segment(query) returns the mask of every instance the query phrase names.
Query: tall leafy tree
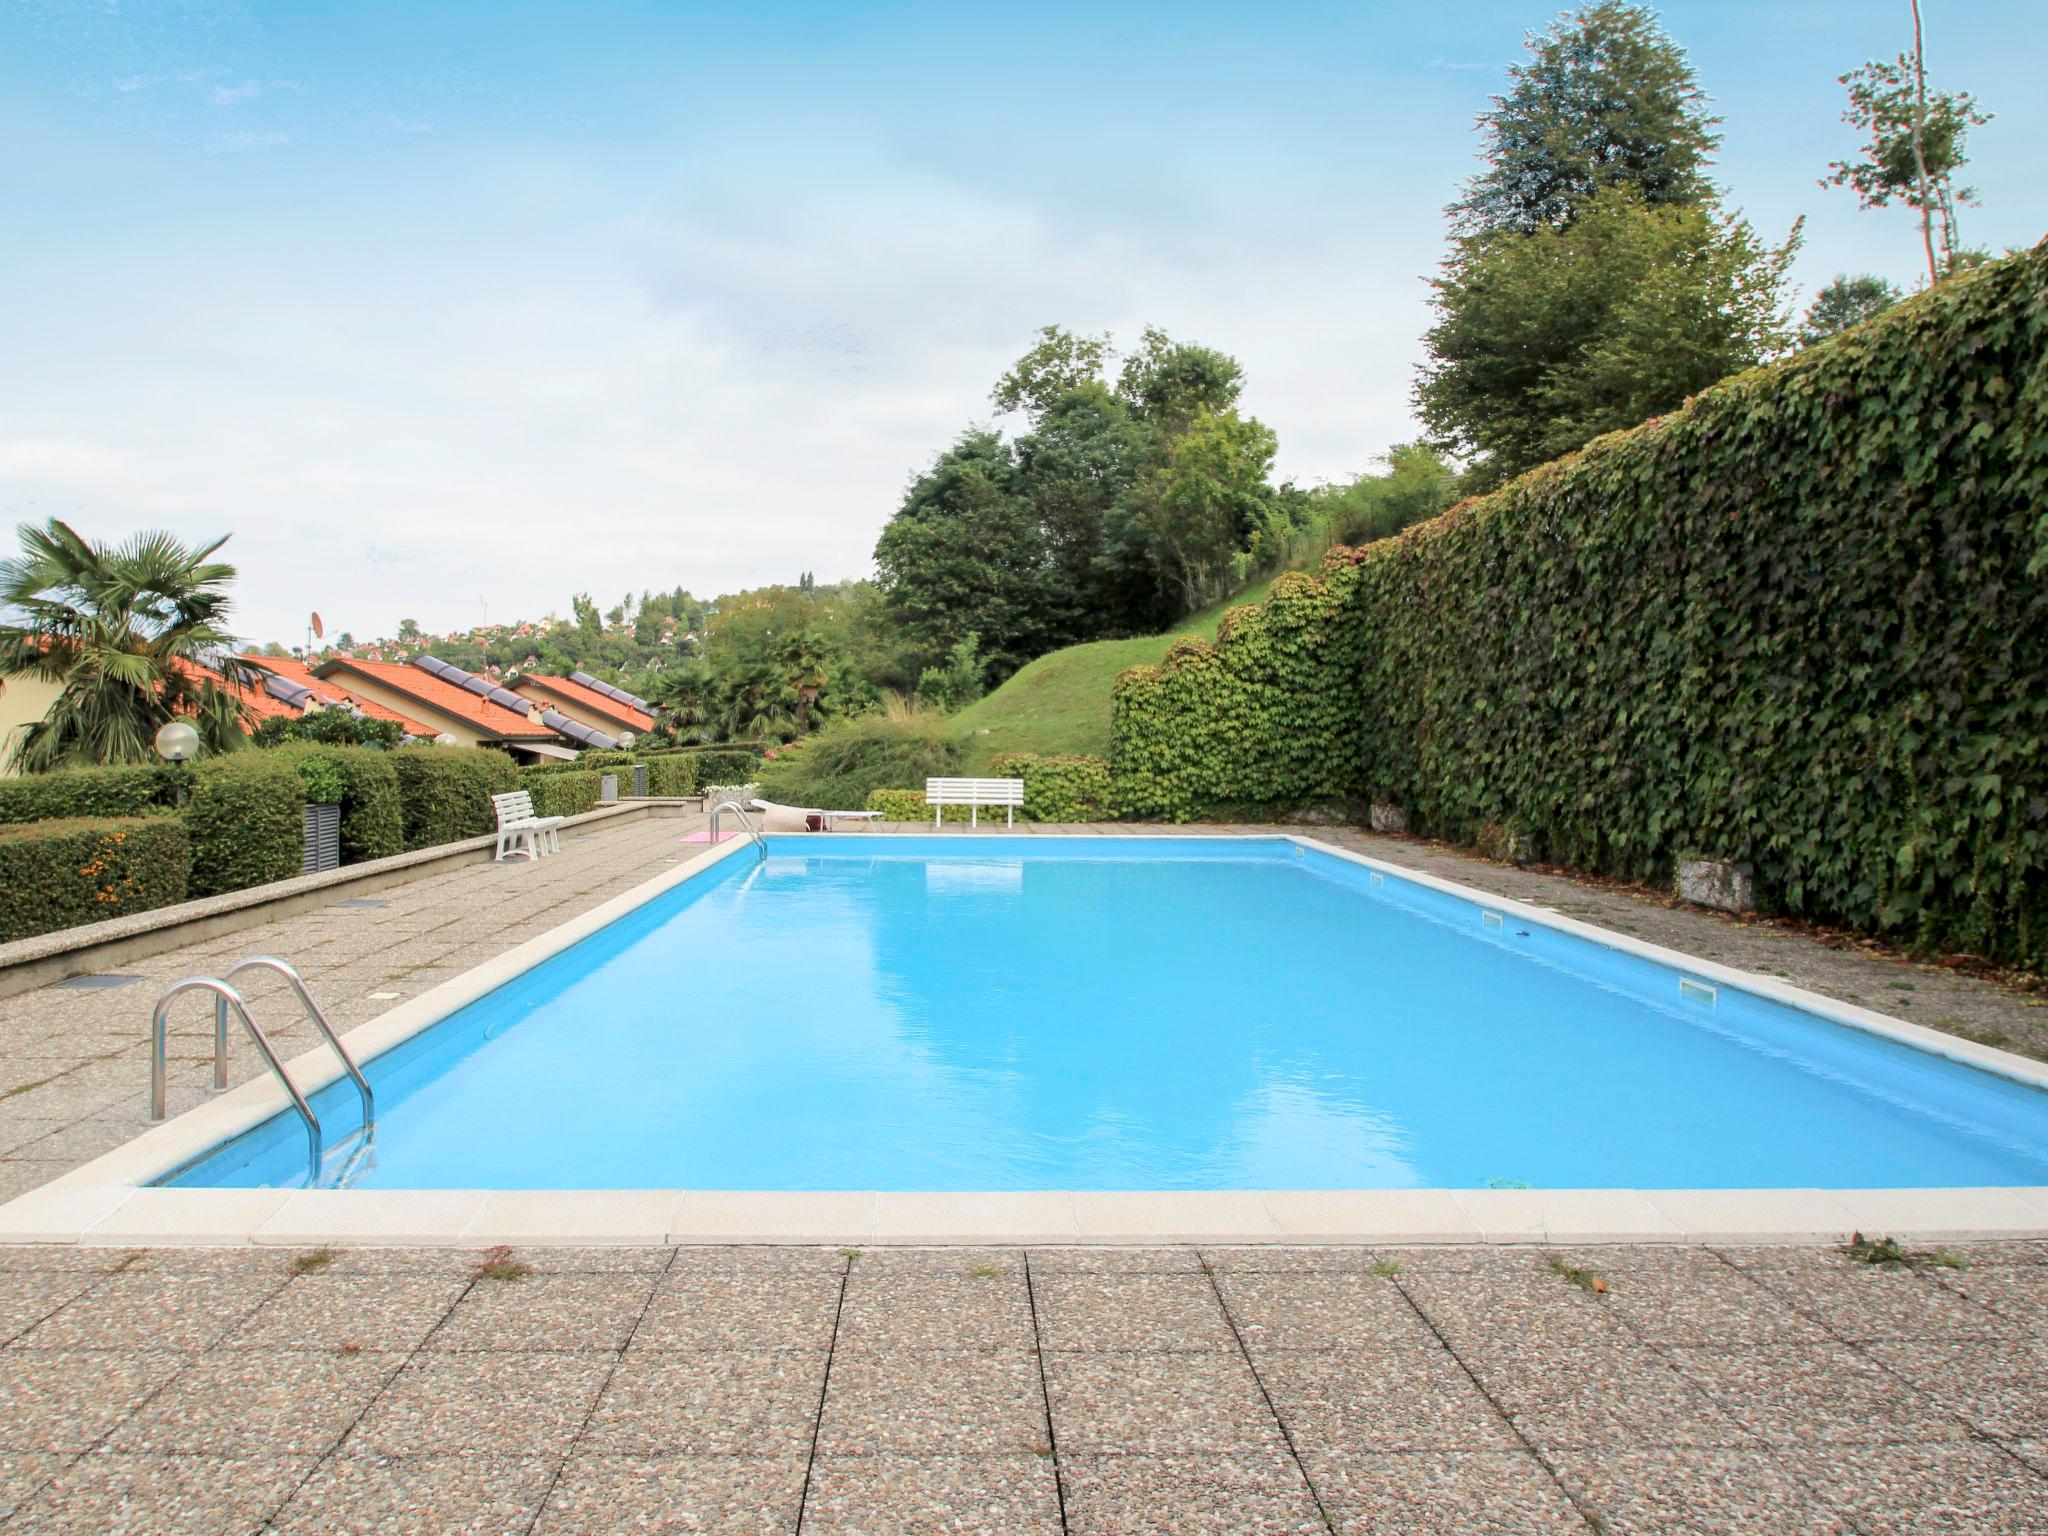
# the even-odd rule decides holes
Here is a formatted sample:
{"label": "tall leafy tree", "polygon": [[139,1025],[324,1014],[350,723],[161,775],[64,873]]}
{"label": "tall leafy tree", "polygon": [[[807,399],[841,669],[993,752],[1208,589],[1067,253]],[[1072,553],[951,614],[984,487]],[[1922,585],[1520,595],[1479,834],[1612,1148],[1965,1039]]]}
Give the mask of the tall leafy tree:
{"label": "tall leafy tree", "polygon": [[1622,186],[1649,206],[1698,204],[1713,195],[1707,165],[1721,140],[1690,62],[1647,7],[1602,0],[1526,38],[1528,58],[1509,67],[1510,86],[1479,119],[1488,168],[1470,181],[1451,211],[1460,234],[1506,231],[1526,232],[1568,221],[1600,190]]}
{"label": "tall leafy tree", "polygon": [[42,526],[20,526],[21,554],[0,564],[0,679],[31,676],[56,684],[61,692],[42,720],[27,727],[11,746],[11,766],[27,773],[74,765],[148,761],[157,729],[177,717],[192,720],[207,751],[225,751],[243,742],[244,710],[229,685],[251,686],[255,671],[232,657],[233,637],[225,627],[235,566],[212,558],[228,540],[223,537],[196,549],[163,532],[143,532],[115,545],[89,540],[54,518]]}
{"label": "tall leafy tree", "polygon": [[1957,208],[1975,205],[1976,189],[1957,184],[1957,174],[1967,162],[1967,131],[1992,121],[1969,92],[1928,92],[1916,9],[1915,49],[1890,60],[1872,61],[1838,78],[1848,91],[1850,105],[1842,119],[1865,135],[1859,159],[1833,162],[1822,185],[1851,187],[1865,208],[1884,207],[1898,201],[1917,213],[1930,282],[1956,267],[1965,254],[1960,242]]}
{"label": "tall leafy tree", "polygon": [[1203,408],[1171,442],[1161,461],[1136,490],[1140,519],[1152,534],[1163,571],[1178,589],[1184,610],[1191,611],[1221,595],[1231,571],[1232,555],[1248,548],[1267,530],[1275,495],[1268,479],[1277,443],[1274,433],[1255,419]]}
{"label": "tall leafy tree", "polygon": [[[792,701],[794,726],[799,736],[809,729],[812,712],[832,677],[833,657],[826,638],[815,630],[806,628],[783,635],[775,649],[774,657]],[[799,587],[808,593],[813,587]]]}
{"label": "tall leafy tree", "polygon": [[1524,233],[1504,232],[1463,240],[1433,286],[1436,316],[1415,397],[1423,419],[1438,440],[1479,461],[1477,488],[1492,485],[1609,432],[1666,412],[1717,380],[1782,352],[1790,342],[1784,283],[1798,234],[1776,249],[1765,248],[1747,223],[1702,205],[1649,206],[1623,189],[1600,192],[1568,223]]}
{"label": "tall leafy tree", "polygon": [[1801,345],[1812,345],[1875,316],[1896,304],[1902,296],[1898,288],[1886,279],[1872,274],[1851,275],[1842,274],[1821,289],[1808,309],[1800,333]]}

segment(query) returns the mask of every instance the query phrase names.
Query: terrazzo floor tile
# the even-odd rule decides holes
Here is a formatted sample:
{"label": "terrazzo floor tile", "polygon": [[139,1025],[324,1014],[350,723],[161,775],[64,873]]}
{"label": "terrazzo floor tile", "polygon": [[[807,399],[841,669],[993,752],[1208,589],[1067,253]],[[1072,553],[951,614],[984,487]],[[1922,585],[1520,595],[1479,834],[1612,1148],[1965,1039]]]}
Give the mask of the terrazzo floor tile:
{"label": "terrazzo floor tile", "polygon": [[1635,1340],[1625,1321],[1605,1306],[1605,1296],[1593,1294],[1546,1270],[1525,1275],[1492,1274],[1402,1275],[1397,1282],[1428,1321],[1455,1348],[1465,1341],[1521,1338],[1556,1346],[1612,1347]]}
{"label": "terrazzo floor tile", "polygon": [[1001,1277],[1006,1280],[1021,1277],[1025,1264],[1025,1251],[1018,1248],[949,1247],[918,1249],[888,1247],[865,1251],[852,1265],[852,1279],[916,1277],[919,1282],[946,1278],[985,1281]]}
{"label": "terrazzo floor tile", "polygon": [[1795,1447],[1820,1442],[1867,1443],[1929,1441],[1963,1438],[1965,1431],[1959,1419],[1876,1362],[1843,1344],[1718,1351],[1677,1347],[1666,1352],[1675,1367],[1747,1431],[1773,1446]]}
{"label": "terrazzo floor tile", "polygon": [[651,1297],[655,1276],[651,1273],[594,1276],[575,1274],[532,1274],[516,1279],[480,1280],[471,1286],[427,1342],[433,1350],[623,1350]]}
{"label": "terrazzo floor tile", "polygon": [[1532,1455],[1520,1451],[1508,1453],[1451,1452],[1384,1455],[1303,1454],[1305,1465],[1339,1536],[1589,1536],[1591,1528],[1549,1472]]}
{"label": "terrazzo floor tile", "polygon": [[943,1532],[950,1536],[1057,1536],[1061,1529],[1058,1485],[1050,1458],[1027,1454],[953,1457],[819,1457],[813,1465],[802,1525],[803,1536],[893,1536],[897,1533]]}
{"label": "terrazzo floor tile", "polygon": [[1060,1466],[1064,1487],[1067,1530],[1074,1536],[1317,1536],[1328,1529],[1298,1465],[1285,1452],[1200,1456],[1070,1455],[1062,1453]]}
{"label": "terrazzo floor tile", "polygon": [[807,1465],[803,1457],[670,1456],[644,1457],[577,1454],[566,1464],[533,1530],[533,1536],[761,1536],[787,1536],[796,1530]]}
{"label": "terrazzo floor tile", "polygon": [[1275,1453],[1285,1448],[1277,1420],[1249,1366],[1239,1354],[1219,1352],[1210,1354],[1052,1353],[1044,1357],[1053,1424],[1060,1452],[1167,1456],[1249,1452]]}
{"label": "terrazzo floor tile", "polygon": [[739,1352],[705,1351],[673,1352],[650,1351],[627,1354],[612,1372],[580,1441],[577,1451],[629,1454],[801,1455],[810,1445],[826,1375],[827,1357],[823,1351]]}
{"label": "terrazzo floor tile", "polygon": [[107,1449],[140,1454],[210,1454],[253,1457],[270,1453],[318,1455],[329,1451],[404,1362],[395,1354],[294,1351],[216,1351],[199,1357],[112,1435]]}
{"label": "terrazzo floor tile", "polygon": [[1200,1250],[1202,1262],[1218,1276],[1265,1274],[1296,1274],[1305,1275],[1370,1273],[1375,1266],[1398,1265],[1401,1255],[1397,1250],[1354,1247],[1255,1245],[1240,1247],[1205,1248]]}
{"label": "terrazzo floor tile", "polygon": [[1750,1435],[1654,1349],[1637,1343],[1603,1348],[1538,1345],[1513,1346],[1491,1345],[1459,1352],[1487,1397],[1499,1405],[1519,1435],[1540,1446],[1738,1446],[1755,1444]]}
{"label": "terrazzo floor tile", "polygon": [[835,1353],[818,1432],[818,1454],[839,1457],[1049,1453],[1051,1446],[1038,1355],[1027,1349],[867,1354]]}
{"label": "terrazzo floor tile", "polygon": [[1030,1249],[1030,1266],[1034,1276],[1071,1275],[1198,1274],[1202,1267],[1202,1253],[1192,1246],[1142,1247],[1104,1246],[1100,1247],[1051,1247]]}
{"label": "terrazzo floor tile", "polygon": [[424,1456],[400,1458],[341,1457],[323,1462],[300,1486],[274,1520],[274,1530],[300,1536],[512,1536],[525,1536],[560,1470],[559,1459],[541,1456],[490,1456]]}
{"label": "terrazzo floor tile", "polygon": [[2044,1536],[2048,1531],[2048,1482],[2036,1470],[1994,1446],[1967,1442],[1929,1445],[1892,1445],[1879,1448],[1835,1447],[1806,1459],[1803,1470],[1822,1496],[1842,1512],[1862,1536]]}
{"label": "terrazzo floor tile", "polygon": [[1861,1265],[1846,1274],[1823,1271],[1796,1271],[1759,1274],[1759,1280],[1771,1295],[1818,1322],[1834,1335],[1847,1341],[1981,1339],[2025,1333],[2024,1324],[1999,1314],[1918,1271]]}
{"label": "terrazzo floor tile", "polygon": [[257,1309],[286,1283],[282,1274],[252,1274],[240,1279],[165,1276],[144,1272],[126,1271],[105,1277],[91,1289],[20,1336],[13,1347],[25,1349],[103,1349],[202,1350],[213,1345]]}
{"label": "terrazzo floor tile", "polygon": [[729,1277],[737,1275],[768,1275],[829,1276],[837,1280],[846,1274],[853,1260],[847,1250],[827,1247],[754,1245],[733,1244],[675,1247],[668,1269],[669,1280],[681,1284],[695,1277]]}
{"label": "terrazzo floor tile", "polygon": [[449,1454],[490,1454],[512,1448],[527,1454],[562,1455],[585,1422],[617,1357],[602,1354],[488,1352],[481,1354],[417,1354],[368,1409],[342,1447],[343,1455],[368,1457]]}
{"label": "terrazzo floor tile", "polygon": [[69,1353],[9,1349],[0,1352],[0,1450],[41,1452],[86,1451],[188,1364],[187,1357],[171,1352],[104,1352]]}
{"label": "terrazzo floor tile", "polygon": [[2037,1336],[2048,1335],[2048,1265],[2022,1264],[1972,1266],[1963,1271],[1941,1271],[1933,1277],[1943,1288],[1967,1298],[2016,1326],[2012,1331]]}
{"label": "terrazzo floor tile", "polygon": [[71,1453],[37,1452],[0,1452],[0,1522],[5,1520],[66,1468],[76,1457]]}
{"label": "terrazzo floor tile", "polygon": [[1118,1350],[1144,1352],[1235,1351],[1239,1348],[1207,1274],[1154,1274],[1050,1275],[1035,1281],[1040,1346],[1051,1350]]}
{"label": "terrazzo floor tile", "polygon": [[832,1342],[843,1283],[836,1274],[792,1269],[784,1271],[672,1271],[660,1280],[632,1340],[632,1349],[825,1349]]}
{"label": "terrazzo floor tile", "polygon": [[858,1264],[847,1281],[844,1306],[839,1315],[837,1350],[859,1353],[975,1349],[1025,1349],[1034,1344],[1031,1299],[1020,1272],[968,1278],[932,1277],[909,1273],[872,1271]]}
{"label": "terrazzo floor tile", "polygon": [[75,1299],[100,1280],[94,1273],[74,1270],[47,1270],[42,1271],[0,1272],[0,1345],[14,1340]]}
{"label": "terrazzo floor tile", "polygon": [[1892,1372],[1906,1390],[1914,1387],[1981,1432],[2008,1439],[2048,1439],[2048,1340],[2032,1338],[1975,1342],[1921,1343],[1905,1342],[1872,1344],[1864,1352]]}
{"label": "terrazzo floor tile", "polygon": [[1851,1526],[1802,1479],[1804,1458],[1788,1452],[1671,1448],[1656,1450],[1555,1451],[1549,1459],[1561,1483],[1583,1508],[1598,1515],[1605,1536],[1856,1536]]}
{"label": "terrazzo floor tile", "polygon": [[1636,1270],[1604,1276],[1609,1286],[1601,1301],[1606,1312],[1626,1323],[1637,1336],[1654,1343],[1730,1347],[1785,1343],[1821,1343],[1831,1337],[1820,1325],[1777,1297],[1774,1280],[1762,1286],[1750,1275],[1719,1263],[1709,1269]]}
{"label": "terrazzo floor tile", "polygon": [[1521,1443],[1503,1416],[1453,1356],[1439,1348],[1277,1354],[1259,1357],[1259,1375],[1280,1419],[1298,1447],[1317,1446],[1330,1451],[1383,1452],[1520,1449]]}
{"label": "terrazzo floor tile", "polygon": [[14,1516],[9,1526],[44,1536],[186,1536],[240,1536],[265,1530],[265,1520],[278,1509],[312,1466],[311,1458],[232,1458],[201,1456],[143,1456],[100,1453],[79,1458],[29,1500]]}
{"label": "terrazzo floor tile", "polygon": [[1240,1274],[1221,1278],[1218,1288],[1246,1348],[1254,1352],[1436,1347],[1439,1341],[1400,1287],[1389,1277],[1355,1274]]}
{"label": "terrazzo floor tile", "polygon": [[350,1344],[367,1351],[408,1351],[419,1346],[448,1315],[469,1286],[466,1280],[432,1274],[415,1279],[400,1273],[374,1277],[323,1272],[295,1277],[224,1340],[229,1348],[333,1350]]}

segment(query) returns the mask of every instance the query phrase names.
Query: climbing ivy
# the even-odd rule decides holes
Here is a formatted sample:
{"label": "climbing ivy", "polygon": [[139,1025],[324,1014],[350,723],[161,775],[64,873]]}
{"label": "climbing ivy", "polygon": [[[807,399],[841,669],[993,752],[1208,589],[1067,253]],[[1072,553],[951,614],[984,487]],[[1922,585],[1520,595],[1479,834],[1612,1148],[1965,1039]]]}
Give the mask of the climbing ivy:
{"label": "climbing ivy", "polygon": [[1119,802],[1128,813],[1179,819],[1345,798],[1394,800],[1420,830],[1467,843],[1502,834],[1539,857],[1602,872],[1663,881],[1692,853],[1750,864],[1763,900],[1790,913],[2043,967],[2048,954],[2048,244],[1956,279],[1796,358],[1725,381],[1669,417],[1608,437],[1396,538],[1332,556],[1321,575],[1283,578],[1264,608],[1236,611],[1216,644],[1177,643],[1163,667],[1132,669],[1116,687],[1112,756]]}

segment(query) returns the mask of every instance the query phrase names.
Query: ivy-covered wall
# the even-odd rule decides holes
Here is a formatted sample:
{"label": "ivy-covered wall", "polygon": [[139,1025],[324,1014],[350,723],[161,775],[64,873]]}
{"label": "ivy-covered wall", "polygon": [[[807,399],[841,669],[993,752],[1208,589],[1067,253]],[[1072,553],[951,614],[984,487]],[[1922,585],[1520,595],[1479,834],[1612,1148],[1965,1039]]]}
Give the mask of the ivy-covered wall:
{"label": "ivy-covered wall", "polygon": [[1956,279],[1829,343],[1714,387],[1670,417],[1604,440],[1389,541],[1334,555],[1322,575],[1283,580],[1263,609],[1234,613],[1218,645],[1179,644],[1163,666],[1127,672],[1116,690],[1112,757],[1120,802],[1129,813],[1180,819],[1341,799],[1396,801],[1420,830],[1460,841],[1507,839],[1539,858],[1657,881],[1690,853],[1748,862],[1763,900],[1784,912],[2048,967],[2048,245]]}

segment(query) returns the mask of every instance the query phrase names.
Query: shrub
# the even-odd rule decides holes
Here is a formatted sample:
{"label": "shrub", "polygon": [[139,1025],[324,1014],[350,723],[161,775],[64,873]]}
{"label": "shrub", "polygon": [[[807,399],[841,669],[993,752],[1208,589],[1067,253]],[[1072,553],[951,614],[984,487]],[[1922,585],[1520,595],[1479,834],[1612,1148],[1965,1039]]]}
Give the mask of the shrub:
{"label": "shrub", "polygon": [[191,895],[205,896],[293,877],[302,872],[305,796],[299,773],[286,754],[246,750],[209,759],[196,765],[183,818],[191,846]]}
{"label": "shrub", "polygon": [[754,776],[761,763],[764,749],[754,744],[735,743],[716,746],[668,749],[639,755],[648,762],[682,759],[690,761],[695,765],[696,782],[700,784],[749,780]]}
{"label": "shrub", "polygon": [[406,849],[416,849],[488,834],[496,829],[496,819],[490,796],[521,788],[519,770],[508,755],[496,749],[424,746],[395,751],[388,756],[397,778]]}
{"label": "shrub", "polygon": [[1089,755],[1055,756],[1012,754],[998,758],[993,765],[993,776],[1023,779],[1025,802],[1019,814],[1026,819],[1047,822],[1085,822],[1107,819],[1111,814],[1111,772],[1107,758]]}
{"label": "shrub", "polygon": [[1420,831],[1468,841],[1489,824],[1513,829],[1536,856],[1631,878],[1665,880],[1689,852],[1750,864],[1762,898],[1788,913],[2041,967],[2048,961],[2048,461],[2048,245],[1957,278],[1789,361],[1722,382],[1671,416],[1605,440],[1390,540],[1336,556],[1321,577],[1295,577],[1212,647],[1177,645],[1164,668],[1127,672],[1116,688],[1112,753],[1119,801],[1144,813],[1184,818],[1239,804],[1281,807],[1344,792],[1397,800]]}
{"label": "shrub", "polygon": [[[882,812],[884,821],[932,822],[932,812],[923,790],[883,788],[870,792],[865,808]],[[969,822],[971,808],[962,806],[944,807],[943,817],[946,822]]]}
{"label": "shrub", "polygon": [[0,943],[176,903],[186,898],[190,853],[185,827],[175,815],[109,819],[61,819],[0,827]]}
{"label": "shrub", "polygon": [[922,782],[927,777],[955,773],[959,758],[958,748],[943,734],[943,721],[934,714],[898,720],[870,715],[836,723],[755,767],[764,799],[834,810],[864,807],[871,790]]}
{"label": "shrub", "polygon": [[308,803],[338,803],[341,808],[340,841],[341,860],[346,865],[391,856],[405,850],[404,829],[397,775],[389,754],[378,748],[297,746],[279,749],[277,755],[293,763],[302,778]]}
{"label": "shrub", "polygon": [[700,782],[699,775],[702,760],[692,755],[658,757],[647,762],[648,775],[647,792],[650,796],[682,796],[696,793]]}
{"label": "shrub", "polygon": [[359,715],[345,708],[327,708],[300,715],[271,717],[261,722],[251,736],[259,747],[273,747],[291,743],[308,742],[331,746],[369,746],[387,750],[397,747],[406,735],[398,721]]}
{"label": "shrub", "polygon": [[604,772],[589,770],[579,772],[555,773],[530,768],[520,770],[520,787],[530,790],[537,813],[544,816],[575,816],[594,809],[599,803]]}
{"label": "shrub", "polygon": [[0,780],[0,824],[66,818],[97,818],[134,816],[170,802],[177,770],[163,763],[80,768]]}

